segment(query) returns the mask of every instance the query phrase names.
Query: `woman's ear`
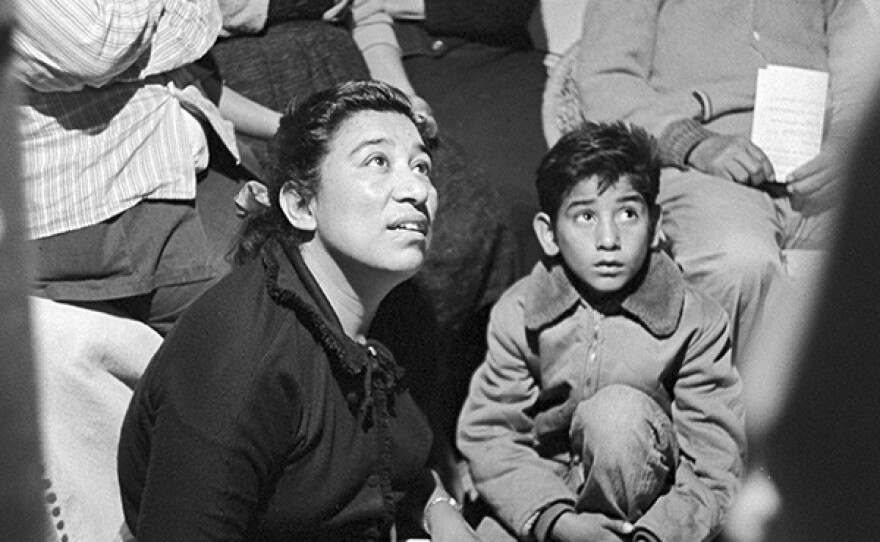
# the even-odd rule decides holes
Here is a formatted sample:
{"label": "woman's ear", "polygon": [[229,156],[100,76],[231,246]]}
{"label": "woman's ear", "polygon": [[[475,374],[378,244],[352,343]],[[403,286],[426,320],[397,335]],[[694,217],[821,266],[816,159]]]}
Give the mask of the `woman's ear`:
{"label": "woman's ear", "polygon": [[533,228],[545,255],[549,257],[554,257],[559,254],[559,247],[557,243],[552,220],[545,212],[538,212],[533,220]]}
{"label": "woman's ear", "polygon": [[313,199],[307,199],[300,195],[291,182],[287,182],[282,187],[279,196],[279,206],[289,222],[295,228],[302,231],[314,231],[316,228],[316,222],[313,207]]}

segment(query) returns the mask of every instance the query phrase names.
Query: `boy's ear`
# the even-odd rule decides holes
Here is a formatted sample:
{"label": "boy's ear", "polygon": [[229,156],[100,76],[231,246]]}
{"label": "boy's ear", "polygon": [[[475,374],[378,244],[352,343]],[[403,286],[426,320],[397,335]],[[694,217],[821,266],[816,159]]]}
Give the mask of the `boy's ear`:
{"label": "boy's ear", "polygon": [[279,205],[288,220],[296,229],[310,232],[316,230],[316,223],[312,200],[307,200],[298,193],[292,183],[288,182],[282,186],[279,196]]}
{"label": "boy's ear", "polygon": [[557,243],[552,220],[545,212],[538,212],[533,220],[533,228],[545,255],[549,257],[556,257],[559,253],[559,247]]}
{"label": "boy's ear", "polygon": [[651,243],[651,249],[655,250],[661,247],[665,238],[662,229],[662,211],[660,205],[654,205],[650,213],[650,217],[652,222],[653,233]]}

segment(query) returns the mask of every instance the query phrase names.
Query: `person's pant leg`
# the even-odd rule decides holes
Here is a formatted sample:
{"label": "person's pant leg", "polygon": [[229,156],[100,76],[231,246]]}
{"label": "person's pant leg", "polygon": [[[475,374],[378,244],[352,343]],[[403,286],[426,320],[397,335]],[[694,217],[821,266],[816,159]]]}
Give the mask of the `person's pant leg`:
{"label": "person's pant leg", "polygon": [[572,449],[581,454],[585,481],[578,493],[576,510],[604,514],[610,517],[634,521],[645,512],[668,485],[677,460],[678,447],[671,420],[658,403],[641,391],[625,385],[612,385],[604,388],[578,405],[573,418],[570,432]]}
{"label": "person's pant leg", "polygon": [[775,201],[765,192],[691,170],[683,171],[668,169],[663,172],[658,202],[663,208],[662,228],[674,260],[681,266],[687,281],[720,302],[730,316],[735,360],[748,343],[758,321],[767,296],[773,291],[785,292],[790,289],[790,280],[785,270],[781,255],[784,227]]}

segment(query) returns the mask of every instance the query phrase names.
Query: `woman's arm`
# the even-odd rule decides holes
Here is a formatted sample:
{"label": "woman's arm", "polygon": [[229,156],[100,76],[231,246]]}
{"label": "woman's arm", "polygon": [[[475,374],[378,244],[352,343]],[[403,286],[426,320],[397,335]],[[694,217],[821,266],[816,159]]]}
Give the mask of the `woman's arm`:
{"label": "woman's arm", "polygon": [[460,512],[460,505],[452,498],[443,485],[438,474],[432,471],[436,486],[427,503],[424,510],[423,526],[430,536],[432,541],[461,541],[465,542],[480,540]]}
{"label": "woman's arm", "polygon": [[218,107],[223,117],[232,122],[237,132],[260,139],[269,140],[275,133],[281,120],[281,113],[268,108],[244,96],[224,85],[221,90]]}
{"label": "woman's arm", "polygon": [[430,106],[426,101],[417,95],[406,73],[401,56],[401,50],[392,27],[394,21],[389,14],[384,11],[382,0],[355,0],[352,11],[354,22],[352,36],[363,56],[368,69],[372,78],[389,84],[401,90],[410,97],[416,114],[422,118],[427,125],[429,138],[437,135],[437,124]]}

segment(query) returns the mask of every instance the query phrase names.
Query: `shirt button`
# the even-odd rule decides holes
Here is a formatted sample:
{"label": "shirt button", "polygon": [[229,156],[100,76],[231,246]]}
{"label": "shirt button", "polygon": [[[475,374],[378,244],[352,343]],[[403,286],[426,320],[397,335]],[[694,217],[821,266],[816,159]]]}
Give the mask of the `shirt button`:
{"label": "shirt button", "polygon": [[755,41],[760,41],[760,35],[758,31],[753,31],[753,37]]}
{"label": "shirt button", "polygon": [[436,53],[441,51],[445,46],[445,42],[444,41],[440,39],[436,39],[431,43],[430,47],[432,51]]}
{"label": "shirt button", "polygon": [[378,485],[378,478],[376,475],[372,475],[368,477],[367,482],[368,486],[373,487],[379,486]]}

